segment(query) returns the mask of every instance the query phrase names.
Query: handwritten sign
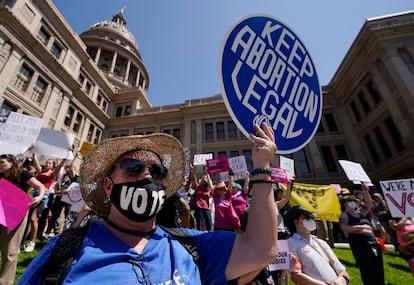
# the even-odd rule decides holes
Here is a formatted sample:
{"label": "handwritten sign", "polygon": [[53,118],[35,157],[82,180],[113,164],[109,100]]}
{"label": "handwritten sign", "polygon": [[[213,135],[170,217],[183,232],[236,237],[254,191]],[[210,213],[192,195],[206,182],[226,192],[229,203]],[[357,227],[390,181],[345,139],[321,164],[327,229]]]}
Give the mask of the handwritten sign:
{"label": "handwritten sign", "polygon": [[290,266],[289,249],[287,240],[278,240],[278,255],[275,259],[270,262],[269,266],[269,270],[272,271],[280,270],[289,269]]}
{"label": "handwritten sign", "polygon": [[229,161],[227,157],[221,157],[212,159],[206,161],[207,169],[207,173],[210,174],[216,174],[224,171],[228,171],[230,166],[229,165]]}
{"label": "handwritten sign", "polygon": [[32,198],[22,190],[7,180],[2,178],[0,181],[0,224],[1,224],[11,230],[14,230],[18,224],[22,221],[29,209],[29,204],[32,200]]}
{"label": "handwritten sign", "polygon": [[76,212],[80,212],[82,208],[84,203],[81,193],[79,183],[75,182],[72,182],[68,188],[68,194],[66,194],[62,195],[62,197],[61,201],[71,204],[70,211]]}
{"label": "handwritten sign", "polygon": [[[242,156],[237,156],[229,158],[229,163],[234,173],[234,180],[244,179],[246,178],[247,166],[246,160],[244,155],[240,155]],[[229,179],[228,175],[228,171],[226,171],[220,173],[221,181],[228,181]]]}
{"label": "handwritten sign", "polygon": [[42,124],[42,119],[2,109],[0,111],[0,141],[1,143],[13,145],[22,147],[26,149],[31,145],[35,143],[38,136],[40,132]]}
{"label": "handwritten sign", "polygon": [[293,159],[288,158],[284,156],[280,156],[280,167],[284,169],[285,169],[286,172],[289,179],[289,180],[293,180],[295,178],[294,161]]}
{"label": "handwritten sign", "polygon": [[402,217],[406,216],[413,217],[414,215],[414,178],[409,179],[381,181],[380,180],[380,185],[386,201],[391,213],[392,217]]}
{"label": "handwritten sign", "polygon": [[208,153],[210,154],[198,154],[194,155],[193,161],[193,165],[206,165],[206,160],[212,159],[213,157],[212,153]]}
{"label": "handwritten sign", "polygon": [[360,163],[344,160],[338,160],[339,163],[343,169],[347,177],[351,182],[352,180],[354,184],[359,184],[364,181],[367,185],[371,186],[373,185],[370,178],[369,177],[365,171]]}

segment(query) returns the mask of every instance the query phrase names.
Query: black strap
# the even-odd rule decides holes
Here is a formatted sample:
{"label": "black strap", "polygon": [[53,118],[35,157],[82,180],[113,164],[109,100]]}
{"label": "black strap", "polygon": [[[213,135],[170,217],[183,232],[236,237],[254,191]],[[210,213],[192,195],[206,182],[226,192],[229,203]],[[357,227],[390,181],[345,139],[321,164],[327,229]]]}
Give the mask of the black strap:
{"label": "black strap", "polygon": [[66,230],[62,232],[48,259],[46,263],[44,272],[43,277],[43,281],[42,285],[55,285],[62,284],[66,276],[70,269],[72,262],[80,248],[87,233],[89,228],[89,224],[82,227],[74,229],[72,228]]}

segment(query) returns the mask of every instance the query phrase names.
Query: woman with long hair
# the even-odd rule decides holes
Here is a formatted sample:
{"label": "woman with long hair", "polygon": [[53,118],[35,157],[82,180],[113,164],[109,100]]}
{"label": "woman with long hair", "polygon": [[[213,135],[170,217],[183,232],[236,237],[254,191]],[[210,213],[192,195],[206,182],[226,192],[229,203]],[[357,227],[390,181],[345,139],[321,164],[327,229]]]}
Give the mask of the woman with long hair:
{"label": "woman with long hair", "polygon": [[[24,234],[27,222],[27,214],[15,229],[11,230],[0,224],[0,241],[1,259],[0,280],[0,284],[5,285],[13,284],[17,265],[17,260],[20,244]],[[28,171],[20,169],[15,156],[8,154],[0,155],[0,178],[3,178],[14,184],[27,194],[29,187],[37,188],[39,191],[39,196],[35,197],[30,203],[30,207],[36,207],[42,200],[45,192],[45,188],[41,182],[31,175]]]}
{"label": "woman with long hair", "polygon": [[[50,194],[49,189],[55,180],[57,175],[56,171],[57,169],[55,161],[51,159],[47,159],[43,167],[41,166],[37,157],[36,153],[33,153],[33,165],[35,166],[37,173],[36,177],[44,186],[46,190],[44,197],[41,202],[37,207],[31,210],[30,217],[30,240],[28,244],[24,247],[24,252],[32,252],[35,247],[36,237],[38,233],[39,229],[39,217],[43,212],[45,208],[48,208]],[[33,197],[37,197],[40,192],[38,188],[33,188]],[[44,214],[47,216],[48,209],[47,212],[42,214]],[[41,230],[42,232],[44,229],[44,225]],[[38,235],[42,237],[42,234]]]}

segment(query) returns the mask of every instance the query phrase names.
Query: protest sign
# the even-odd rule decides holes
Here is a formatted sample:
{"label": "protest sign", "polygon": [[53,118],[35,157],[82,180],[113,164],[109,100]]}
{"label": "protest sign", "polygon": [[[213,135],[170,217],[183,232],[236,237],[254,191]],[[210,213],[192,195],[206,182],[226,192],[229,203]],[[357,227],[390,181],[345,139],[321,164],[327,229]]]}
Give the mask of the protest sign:
{"label": "protest sign", "polygon": [[316,70],[309,52],[297,34],[278,18],[263,14],[252,14],[244,17],[235,22],[226,33],[219,54],[218,68],[219,80],[224,102],[231,117],[243,134],[247,137],[254,132],[253,123],[267,122],[274,130],[279,154],[293,153],[303,148],[314,136],[320,121],[322,110],[322,94]]}
{"label": "protest sign", "polygon": [[219,158],[215,158],[207,160],[206,159],[207,173],[210,174],[216,174],[224,171],[228,171],[229,169],[229,161],[227,157],[217,157]]}
{"label": "protest sign", "polygon": [[380,185],[392,217],[414,217],[414,177],[409,179],[408,179],[380,181]]}
{"label": "protest sign", "polygon": [[35,143],[41,129],[42,123],[43,123],[42,119],[3,109],[0,109],[0,137],[1,153],[8,153],[16,155],[20,153],[25,151],[28,147]]}
{"label": "protest sign", "polygon": [[352,180],[354,184],[359,184],[362,182],[366,183],[369,187],[373,185],[370,178],[369,177],[365,171],[360,163],[344,160],[338,160],[339,163],[343,169],[347,177],[351,182]]}
{"label": "protest sign", "polygon": [[81,193],[79,183],[75,182],[74,182],[72,183],[71,183],[67,190],[68,190],[68,194],[66,194],[62,195],[61,201],[65,202],[71,205],[70,210],[71,211],[76,212],[80,212],[83,206],[84,202]]}
{"label": "protest sign", "polygon": [[340,184],[330,184],[335,190],[336,194],[339,194],[337,195],[341,194],[341,192],[342,188]]}
{"label": "protest sign", "polygon": [[272,271],[289,269],[290,267],[289,249],[287,240],[278,240],[278,255],[275,259],[270,262],[269,266],[269,270]]}
{"label": "protest sign", "polygon": [[[292,187],[291,198],[289,202],[290,206],[298,205],[302,205],[307,210],[315,214],[315,220],[324,220],[329,221],[338,222],[341,211],[339,200],[334,188],[330,185],[326,185],[308,184],[295,182]],[[287,186],[284,184],[280,184],[281,188],[286,191]]]}
{"label": "protest sign", "polygon": [[36,141],[36,144],[32,151],[36,153],[45,155],[49,157],[62,158],[68,159],[70,156],[70,150],[73,144],[75,138],[74,134],[64,132],[45,128],[42,128]]}
{"label": "protest sign", "polygon": [[0,182],[0,224],[6,227],[11,230],[14,230],[19,223],[23,220],[29,209],[29,205],[32,200],[32,198],[22,190],[7,180],[1,177]]}
{"label": "protest sign", "polygon": [[272,180],[279,183],[283,183],[285,184],[289,182],[289,180],[286,172],[284,168],[273,166],[271,168],[272,172],[271,177]]}
{"label": "protest sign", "polygon": [[193,164],[194,166],[201,165],[206,165],[206,160],[210,159],[214,158],[213,157],[212,153],[208,153],[210,154],[195,154],[193,160]]}
{"label": "protest sign", "polygon": [[86,156],[93,147],[94,145],[86,141],[84,141],[81,146],[81,147],[79,151],[82,156]]}
{"label": "protest sign", "polygon": [[289,179],[289,180],[293,180],[294,179],[296,175],[295,176],[294,165],[294,160],[283,156],[280,156],[280,167],[284,169],[285,169],[286,172]]}
{"label": "protest sign", "polygon": [[[235,181],[241,179],[245,179],[246,177],[247,169],[247,165],[246,160],[244,155],[240,155],[242,156],[237,156],[229,158],[229,164],[232,169],[234,173],[234,177],[233,177]],[[221,181],[228,181],[229,179],[228,175],[228,171],[226,171],[220,173]]]}

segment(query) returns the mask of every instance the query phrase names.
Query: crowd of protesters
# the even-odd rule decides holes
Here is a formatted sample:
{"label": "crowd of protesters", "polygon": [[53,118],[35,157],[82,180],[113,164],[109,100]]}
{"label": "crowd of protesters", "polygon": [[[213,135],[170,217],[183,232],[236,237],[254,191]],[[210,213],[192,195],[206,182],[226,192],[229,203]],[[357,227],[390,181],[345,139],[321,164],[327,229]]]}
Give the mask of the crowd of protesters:
{"label": "crowd of protesters", "polygon": [[[273,188],[276,215],[278,216],[278,239],[288,239],[291,253],[291,269],[274,272],[264,269],[257,274],[263,276],[260,282],[264,284],[283,284],[290,276],[293,281],[305,285],[319,280],[327,284],[347,284],[352,277],[348,274],[331,249],[335,242],[348,242],[360,272],[364,284],[384,284],[384,272],[382,256],[383,244],[392,244],[408,262],[410,271],[414,274],[414,222],[411,217],[393,218],[382,195],[362,184],[363,200],[347,189],[342,189],[338,196],[342,212],[338,223],[328,222],[328,227],[333,233],[325,236],[317,227],[319,223],[314,223],[312,213],[299,206],[292,207],[289,203],[292,189],[292,180],[284,191],[275,184]],[[16,269],[18,252],[32,252],[36,246],[36,239],[44,240],[60,234],[63,230],[85,224],[93,212],[88,205],[84,204],[81,210],[71,214],[70,205],[62,200],[62,196],[67,195],[69,186],[73,183],[78,183],[78,176],[73,166],[73,161],[45,159],[42,166],[36,154],[32,153],[19,161],[12,155],[0,155],[0,177],[11,181],[33,197],[29,211],[19,226],[12,231],[0,225],[1,259],[0,284],[11,284],[9,280],[13,280]],[[190,165],[190,175],[182,184],[181,188],[167,199],[163,209],[157,214],[157,223],[167,227],[180,227],[212,231],[231,231],[242,235],[246,228],[252,192],[251,175],[248,171],[243,179],[234,181],[234,171],[230,168],[228,181],[213,181],[206,170],[198,180],[195,166]],[[327,262],[318,264],[318,254]]]}

